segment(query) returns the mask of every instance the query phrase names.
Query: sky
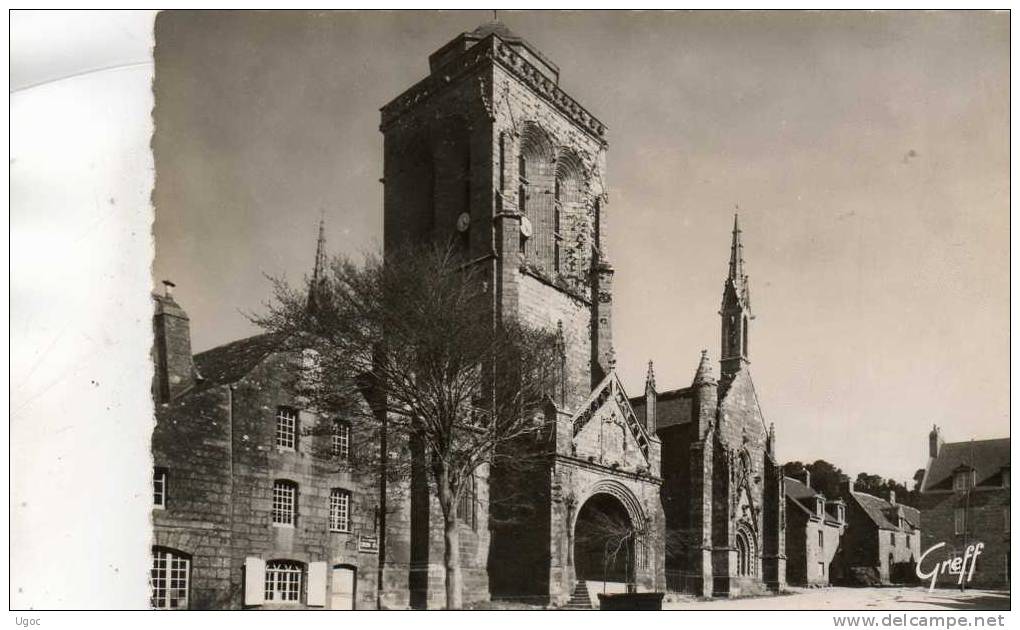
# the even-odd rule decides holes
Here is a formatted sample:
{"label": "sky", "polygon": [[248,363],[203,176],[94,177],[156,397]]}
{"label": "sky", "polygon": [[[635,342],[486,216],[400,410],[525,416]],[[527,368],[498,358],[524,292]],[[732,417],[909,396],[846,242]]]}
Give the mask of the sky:
{"label": "sky", "polygon": [[[720,306],[735,207],[739,212],[755,318],[749,336],[752,373],[767,421],[776,424],[780,461],[827,459],[853,476],[863,471],[906,481],[926,463],[928,430],[937,423],[948,442],[1009,435],[1009,22],[1007,13],[719,12],[499,12],[499,19],[560,65],[560,86],[608,126],[609,256],[616,269],[613,326],[618,371],[631,396],[643,391],[647,361],[653,359],[659,391],[689,386],[702,348],[719,359]],[[193,347],[197,352],[257,332],[245,317],[270,299],[269,275],[299,281],[312,267],[319,216],[324,213],[329,251],[350,254],[378,250],[382,237],[382,140],[378,108],[427,75],[427,56],[460,33],[492,19],[489,11],[409,12],[162,13],[156,22],[154,283],[172,278],[178,300],[191,317]]]}

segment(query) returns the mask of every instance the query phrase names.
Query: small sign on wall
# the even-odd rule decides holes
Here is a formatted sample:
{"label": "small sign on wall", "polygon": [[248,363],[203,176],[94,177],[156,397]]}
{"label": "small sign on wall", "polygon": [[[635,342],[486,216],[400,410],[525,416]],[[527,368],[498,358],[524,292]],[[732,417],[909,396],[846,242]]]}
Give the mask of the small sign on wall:
{"label": "small sign on wall", "polygon": [[379,539],[377,535],[371,535],[359,534],[358,541],[358,551],[365,553],[379,553]]}

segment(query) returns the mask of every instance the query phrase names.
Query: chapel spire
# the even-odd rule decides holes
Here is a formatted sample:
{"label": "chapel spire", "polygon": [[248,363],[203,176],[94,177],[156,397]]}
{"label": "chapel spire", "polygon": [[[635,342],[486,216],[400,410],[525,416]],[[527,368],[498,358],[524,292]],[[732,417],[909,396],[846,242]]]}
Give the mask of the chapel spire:
{"label": "chapel spire", "polygon": [[739,287],[744,283],[745,278],[743,268],[744,263],[743,254],[743,248],[741,240],[741,231],[739,227],[739,218],[737,213],[734,213],[734,219],[728,279]]}
{"label": "chapel spire", "polygon": [[754,319],[750,304],[749,279],[745,271],[742,237],[738,216],[735,212],[733,227],[728,275],[725,281],[720,315],[722,319],[721,370],[721,378],[725,383],[749,362],[749,321]]}
{"label": "chapel spire", "polygon": [[320,219],[314,264],[311,279],[309,285],[309,289],[307,307],[310,312],[314,312],[321,303],[325,289],[325,282],[326,264],[324,214]]}

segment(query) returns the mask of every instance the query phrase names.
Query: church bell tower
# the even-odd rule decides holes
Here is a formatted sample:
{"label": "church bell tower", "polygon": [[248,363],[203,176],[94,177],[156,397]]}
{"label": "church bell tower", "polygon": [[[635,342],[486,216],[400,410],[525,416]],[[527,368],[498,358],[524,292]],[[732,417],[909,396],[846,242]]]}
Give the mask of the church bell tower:
{"label": "church bell tower", "polygon": [[492,294],[493,318],[514,317],[538,327],[563,331],[563,394],[555,399],[567,411],[582,403],[596,385],[613,369],[612,328],[613,272],[606,249],[605,126],[559,87],[559,68],[534,46],[499,22],[491,22],[458,36],[429,56],[429,75],[381,109],[381,130],[384,135],[384,244],[388,253],[403,245],[430,241],[449,244],[461,252],[467,264],[484,265],[489,279],[484,289]]}

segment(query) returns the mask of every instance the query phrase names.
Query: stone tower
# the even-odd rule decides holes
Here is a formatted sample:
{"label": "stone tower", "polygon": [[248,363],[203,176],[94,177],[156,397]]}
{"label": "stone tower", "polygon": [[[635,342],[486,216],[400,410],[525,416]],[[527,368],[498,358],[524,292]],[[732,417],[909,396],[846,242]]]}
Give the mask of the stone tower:
{"label": "stone tower", "polygon": [[[493,467],[487,481],[491,540],[479,539],[478,558],[487,557],[487,587],[492,596],[560,603],[583,595],[588,580],[625,581],[645,591],[663,587],[663,517],[659,500],[660,444],[654,433],[654,415],[636,415],[615,373],[612,337],[613,270],[606,249],[605,126],[559,87],[559,68],[536,48],[497,21],[458,36],[429,57],[429,75],[381,109],[384,146],[384,241],[387,252],[430,241],[454,247],[467,263],[485,269],[494,319],[511,318],[558,333],[560,383],[544,410],[549,430],[527,444],[516,445],[541,455],[534,466],[521,466],[517,453]],[[631,530],[629,548],[611,563],[605,563],[597,525],[606,514]],[[411,517],[410,564],[434,564],[416,533],[428,497],[419,495]],[[480,591],[465,594],[465,602],[484,596]]]}
{"label": "stone tower", "polygon": [[721,354],[720,360],[722,381],[730,381],[735,373],[749,364],[749,323],[754,317],[751,312],[748,276],[744,272],[743,249],[738,219],[735,213],[728,275],[724,285],[722,304],[720,314],[722,321]]}
{"label": "stone tower", "polygon": [[607,259],[603,236],[606,224],[603,182],[606,127],[558,87],[559,68],[534,47],[497,21],[458,36],[429,57],[429,75],[381,109],[384,137],[384,240],[387,250],[430,239],[459,248],[467,260],[486,267],[493,281],[489,284],[495,317],[518,317],[530,324],[563,329],[565,358],[564,401],[568,407],[578,404],[609,371],[612,360],[611,315],[613,270]]}

